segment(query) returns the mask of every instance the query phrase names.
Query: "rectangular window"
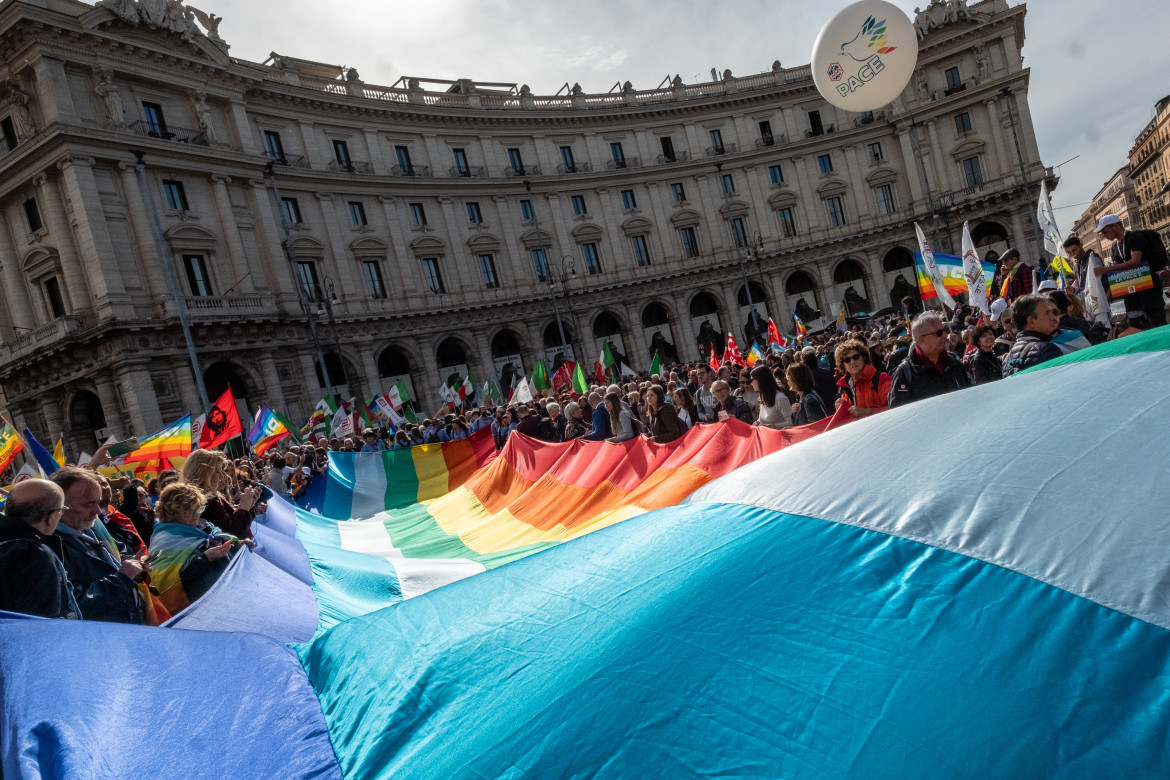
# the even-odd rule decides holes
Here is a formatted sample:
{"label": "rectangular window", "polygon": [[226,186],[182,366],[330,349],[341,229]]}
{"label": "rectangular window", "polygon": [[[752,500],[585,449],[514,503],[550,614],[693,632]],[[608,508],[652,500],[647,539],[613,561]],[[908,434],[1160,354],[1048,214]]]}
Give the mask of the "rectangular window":
{"label": "rectangular window", "polygon": [[466,205],[466,209],[470,225],[471,224],[479,224],[483,222],[482,215],[478,202],[468,202]]}
{"label": "rectangular window", "polygon": [[818,167],[821,174],[833,173],[833,166],[830,154],[819,155],[817,159]]}
{"label": "rectangular window", "polygon": [[968,112],[965,112],[955,115],[954,119],[956,131],[959,134],[964,134],[972,131],[972,124],[970,116]]}
{"label": "rectangular window", "polygon": [[879,162],[885,159],[884,158],[880,142],[873,142],[867,145],[867,152],[870,162]]}
{"label": "rectangular window", "polygon": [[672,199],[675,203],[681,203],[686,201],[684,188],[682,182],[670,183]]}
{"label": "rectangular window", "polygon": [[631,237],[631,242],[633,253],[636,263],[640,267],[650,265],[650,256],[646,236],[642,235],[636,235]]}
{"label": "rectangular window", "polygon": [[818,136],[824,133],[824,128],[820,112],[819,110],[814,110],[809,112],[808,113],[809,123],[810,127],[809,132],[809,136]]}
{"label": "rectangular window", "polygon": [[793,213],[791,207],[785,207],[777,210],[776,214],[780,224],[782,237],[793,237],[797,235],[796,227]]}
{"label": "rectangular window", "polygon": [[521,211],[523,220],[528,221],[535,221],[535,213],[531,201],[523,198],[520,202]]}
{"label": "rectangular window", "polygon": [[311,261],[298,261],[296,265],[296,270],[297,278],[303,297],[310,302],[314,302],[318,300],[319,283],[315,264]]}
{"label": "rectangular window", "polygon": [[672,162],[676,161],[676,157],[673,145],[672,138],[668,137],[662,137],[660,139],[663,161],[666,162]]}
{"label": "rectangular window", "polygon": [[614,142],[610,144],[611,157],[616,168],[626,168],[626,163],[621,142]]}
{"label": "rectangular window", "polygon": [[721,189],[724,194],[730,194],[735,192],[734,180],[731,174],[721,174],[720,179]]}
{"label": "rectangular window", "polygon": [[981,187],[984,182],[983,175],[981,169],[979,158],[977,156],[964,159],[961,161],[966,182],[968,188],[974,188]]}
{"label": "rectangular window", "polygon": [[47,304],[51,315],[54,319],[66,316],[66,311],[62,296],[59,282],[56,276],[52,276],[45,280],[44,285],[44,290]]}
{"label": "rectangular window", "polygon": [[27,222],[31,233],[35,233],[39,231],[43,228],[43,222],[39,213],[39,209],[35,198],[29,198],[23,204]]}
{"label": "rectangular window", "polygon": [[768,168],[769,177],[772,184],[778,185],[783,183],[784,181],[782,170],[780,165],[773,165]]}
{"label": "rectangular window", "polygon": [[758,124],[760,133],[761,141],[764,146],[771,146],[775,143],[771,128],[770,121],[760,121]]}
{"label": "rectangular window", "polygon": [[264,139],[267,155],[272,159],[282,163],[286,162],[282,143],[280,133],[276,131],[264,131]]}
{"label": "rectangular window", "polygon": [[835,196],[826,199],[825,202],[828,212],[830,227],[839,227],[845,225],[845,217],[843,209],[843,205],[840,197]]}
{"label": "rectangular window", "polygon": [[485,288],[494,289],[499,288],[500,285],[492,254],[478,254],[478,262]]}
{"label": "rectangular window", "polygon": [[352,168],[352,163],[346,142],[342,140],[332,140],[332,145],[336,161],[339,167],[343,170],[348,170]]}
{"label": "rectangular window", "polygon": [[602,270],[597,245],[594,243],[586,243],[581,245],[582,253],[584,258],[587,273],[592,274],[599,274]]}
{"label": "rectangular window", "polygon": [[538,280],[543,282],[548,280],[549,276],[549,269],[547,257],[543,248],[539,248],[531,251],[531,255]]}
{"label": "rectangular window", "polygon": [[380,262],[376,260],[363,260],[363,273],[366,285],[367,291],[372,299],[386,299],[387,295],[385,286],[380,267]]}
{"label": "rectangular window", "polygon": [[408,207],[410,213],[411,221],[414,226],[427,226],[427,221],[424,208],[423,203],[409,203]]}
{"label": "rectangular window", "polygon": [[399,145],[395,147],[395,154],[399,172],[405,175],[413,175],[413,168],[408,146]]}
{"label": "rectangular window", "polygon": [[163,186],[168,208],[172,210],[181,211],[188,211],[188,204],[182,182],[170,180],[163,180]]}
{"label": "rectangular window", "polygon": [[679,228],[679,234],[683,249],[684,256],[693,258],[699,256],[700,252],[694,228],[690,226]]}
{"label": "rectangular window", "polygon": [[947,69],[945,72],[945,76],[948,90],[952,90],[962,87],[962,82],[958,66]]}
{"label": "rectangular window", "polygon": [[714,129],[709,131],[709,136],[713,152],[716,154],[720,154],[724,153],[725,149],[722,138],[720,129]]}
{"label": "rectangular window", "polygon": [[438,258],[433,257],[421,259],[425,282],[430,290],[435,293],[440,294],[446,293],[445,287],[442,277]]}
{"label": "rectangular window", "polygon": [[470,168],[465,150],[461,148],[454,148],[452,151],[456,172],[459,176],[470,176]]}
{"label": "rectangular window", "polygon": [[730,219],[729,224],[732,236],[733,242],[736,247],[743,247],[747,245],[747,234],[743,219],[739,217]]}
{"label": "rectangular window", "polygon": [[565,172],[575,172],[576,168],[575,166],[572,148],[571,146],[560,146],[559,151],[560,155]]}
{"label": "rectangular window", "polygon": [[347,203],[352,225],[358,227],[368,226],[366,214],[364,210],[364,205],[360,202],[355,201]]}
{"label": "rectangular window", "polygon": [[169,138],[170,136],[168,132],[162,108],[160,104],[148,102],[143,102],[142,105],[145,122],[148,135],[152,137],[163,138]]}
{"label": "rectangular window", "polygon": [[202,255],[183,255],[183,261],[187,276],[190,291],[192,296],[201,297],[208,297],[213,295],[205,259]]}
{"label": "rectangular window", "polygon": [[521,152],[519,148],[508,148],[507,152],[510,166],[515,174],[520,175],[524,175],[524,169]]}
{"label": "rectangular window", "polygon": [[8,150],[15,149],[18,143],[13,122],[10,117],[6,117],[0,120],[0,137]]}
{"label": "rectangular window", "polygon": [[635,195],[633,190],[621,190],[621,196],[622,204],[624,210],[632,210],[637,207]]}
{"label": "rectangular window", "polygon": [[884,215],[893,214],[895,211],[895,204],[891,185],[887,184],[875,187],[874,191],[879,213]]}
{"label": "rectangular window", "polygon": [[586,205],[583,196],[577,195],[573,195],[571,198],[571,204],[574,215],[583,216],[587,214]]}
{"label": "rectangular window", "polygon": [[302,223],[301,213],[299,209],[299,205],[296,198],[292,197],[281,197],[281,211],[284,222],[288,224],[298,224]]}

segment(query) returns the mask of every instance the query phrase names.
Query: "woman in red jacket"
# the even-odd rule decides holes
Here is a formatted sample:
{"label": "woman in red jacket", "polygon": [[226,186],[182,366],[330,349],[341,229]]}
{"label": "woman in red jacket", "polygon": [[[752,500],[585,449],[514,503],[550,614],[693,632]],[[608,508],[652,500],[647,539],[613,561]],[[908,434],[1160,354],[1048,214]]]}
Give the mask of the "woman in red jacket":
{"label": "woman in red jacket", "polygon": [[875,368],[872,364],[870,353],[865,344],[858,340],[848,340],[836,348],[835,359],[838,370],[842,377],[837,383],[842,392],[836,404],[838,409],[845,405],[854,417],[864,417],[887,409],[891,380],[890,375]]}

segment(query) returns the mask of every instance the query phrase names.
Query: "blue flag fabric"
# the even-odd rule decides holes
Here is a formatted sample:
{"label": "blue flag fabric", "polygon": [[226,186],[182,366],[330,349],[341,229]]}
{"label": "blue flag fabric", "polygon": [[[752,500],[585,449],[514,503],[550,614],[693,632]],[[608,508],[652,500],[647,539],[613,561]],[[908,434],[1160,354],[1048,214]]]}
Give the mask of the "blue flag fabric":
{"label": "blue flag fabric", "polygon": [[60,468],[49,451],[36,438],[27,427],[22,432],[22,437],[27,447],[28,451],[32,454],[42,471],[46,476],[51,474]]}

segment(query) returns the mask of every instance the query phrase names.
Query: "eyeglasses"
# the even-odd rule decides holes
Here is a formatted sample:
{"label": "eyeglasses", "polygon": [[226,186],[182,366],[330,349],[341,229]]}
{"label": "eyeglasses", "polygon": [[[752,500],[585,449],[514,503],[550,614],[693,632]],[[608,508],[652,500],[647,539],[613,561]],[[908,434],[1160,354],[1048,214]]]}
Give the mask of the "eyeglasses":
{"label": "eyeglasses", "polygon": [[942,329],[934,332],[921,334],[923,337],[928,336],[940,336],[947,333],[947,329]]}
{"label": "eyeglasses", "polygon": [[68,506],[63,506],[54,510],[49,514],[56,513],[62,513],[69,510],[71,508]]}
{"label": "eyeglasses", "polygon": [[845,364],[853,363],[856,360],[864,360],[861,354],[855,354],[841,358]]}

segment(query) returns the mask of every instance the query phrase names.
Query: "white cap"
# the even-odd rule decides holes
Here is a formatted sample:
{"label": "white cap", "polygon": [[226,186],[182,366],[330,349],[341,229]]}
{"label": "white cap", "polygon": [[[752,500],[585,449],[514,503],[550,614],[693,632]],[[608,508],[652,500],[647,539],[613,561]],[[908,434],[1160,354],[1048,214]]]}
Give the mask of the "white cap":
{"label": "white cap", "polygon": [[1120,218],[1114,214],[1106,214],[1100,218],[1097,226],[1093,232],[1100,232],[1107,226],[1113,224],[1120,224],[1121,222]]}
{"label": "white cap", "polygon": [[1058,290],[1058,285],[1056,281],[1046,279],[1039,284],[1038,291],[1054,290]]}
{"label": "white cap", "polygon": [[1008,302],[1003,298],[999,298],[992,303],[990,308],[991,312],[990,320],[994,322],[998,321],[1008,307]]}

